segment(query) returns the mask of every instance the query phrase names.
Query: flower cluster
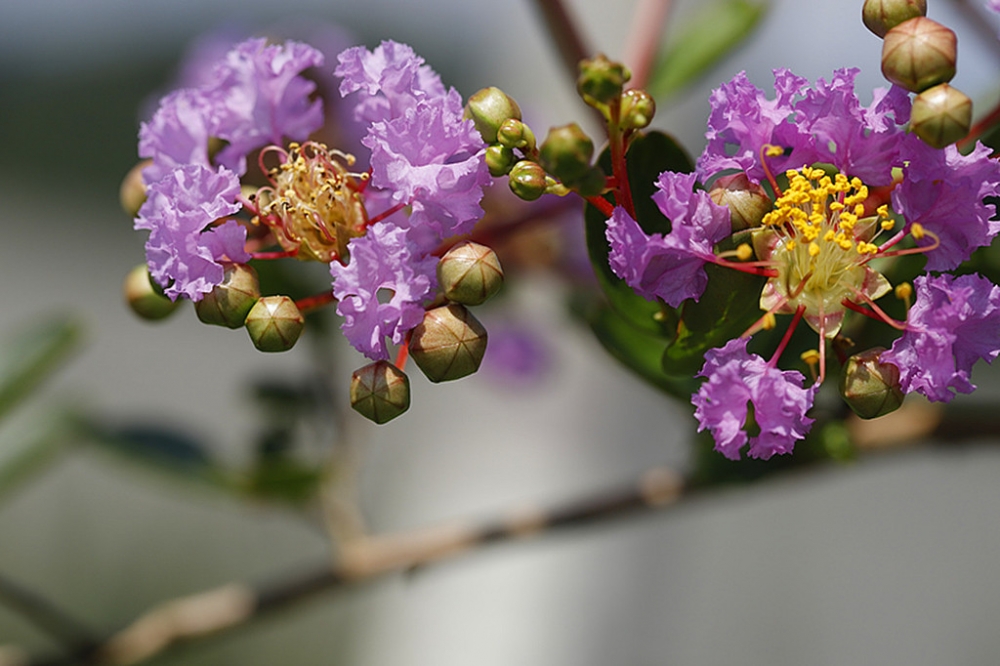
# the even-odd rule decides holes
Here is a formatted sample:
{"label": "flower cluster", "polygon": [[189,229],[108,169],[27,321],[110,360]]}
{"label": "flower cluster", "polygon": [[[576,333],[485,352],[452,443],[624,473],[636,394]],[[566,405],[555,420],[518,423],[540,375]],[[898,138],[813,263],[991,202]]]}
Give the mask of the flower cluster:
{"label": "flower cluster", "polygon": [[[764,458],[787,452],[808,432],[813,398],[826,373],[826,345],[839,336],[846,313],[854,311],[885,322],[903,331],[890,350],[881,354],[881,362],[898,366],[902,391],[917,391],[932,400],[949,401],[955,393],[973,391],[968,375],[977,359],[993,360],[1000,352],[999,288],[980,276],[925,275],[915,279],[916,298],[905,323],[891,320],[874,301],[894,290],[876,260],[917,253],[926,255],[926,271],[953,271],[1000,231],[993,206],[983,199],[1000,193],[1000,165],[981,144],[964,156],[952,145],[942,150],[928,146],[905,130],[911,103],[903,89],[876,90],[872,104],[863,107],[853,90],[857,70],[840,70],[813,85],[786,70],[775,71],[775,97],[769,98],[741,74],[712,93],[706,148],[697,161],[696,174],[662,173],[654,200],[672,225],[668,235],[647,235],[622,207],[616,209],[607,224],[611,269],[640,294],[676,306],[686,299],[699,300],[708,281],[703,267],[710,262],[767,277],[759,302],[765,315],[739,338],[707,354],[701,376],[708,378],[693,398],[700,429],[710,429],[720,452],[736,460],[747,443],[750,457]],[[746,223],[730,222],[730,209],[715,203],[708,192],[696,189],[696,180],[710,187],[737,172],[754,192],[771,200],[771,211],[751,223],[751,242],[724,254],[712,248]],[[803,320],[819,334],[819,349],[803,358],[819,373],[810,389],[802,388],[806,377],[796,370],[780,371],[776,365],[794,326]],[[746,350],[747,337],[773,324],[775,314],[794,314],[791,327],[772,359],[766,360]]]}
{"label": "flower cluster", "polygon": [[[490,178],[483,158],[486,147],[471,121],[463,120],[462,100],[407,46],[387,41],[372,51],[357,46],[340,53],[336,70],[342,95],[356,97],[354,119],[364,127],[363,145],[370,150],[370,163],[358,171],[355,157],[308,139],[324,124],[322,101],[314,97],[316,86],[303,73],[324,63],[322,53],[296,41],[274,46],[261,39],[249,39],[230,50],[198,87],[178,90],[164,97],[152,118],[140,128],[139,155],[150,160],[143,172],[147,197],[135,221],[136,228],[151,231],[146,247],[149,272],[169,297],[201,301],[224,282],[227,266],[281,255],[329,263],[333,280],[327,301],[337,300],[346,336],[357,349],[373,360],[388,358],[387,340],[398,344],[420,322],[435,293],[437,258],[432,254],[448,237],[468,233],[483,214],[478,202]],[[269,182],[263,188],[247,185],[263,176]],[[254,161],[261,169],[241,183]],[[270,244],[280,246],[278,252],[259,252]]]}

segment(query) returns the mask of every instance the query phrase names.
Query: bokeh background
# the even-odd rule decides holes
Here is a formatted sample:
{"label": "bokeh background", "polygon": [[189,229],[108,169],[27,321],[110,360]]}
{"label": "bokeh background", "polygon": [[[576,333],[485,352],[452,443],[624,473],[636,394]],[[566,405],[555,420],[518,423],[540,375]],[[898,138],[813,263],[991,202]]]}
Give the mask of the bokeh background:
{"label": "bokeh background", "polygon": [[[420,572],[330,593],[239,632],[159,658],[157,664],[575,665],[596,664],[987,664],[1000,660],[1000,449],[985,444],[948,451],[922,449],[713,495],[665,512],[485,550]],[[149,325],[134,318],[121,302],[121,279],[143,256],[144,239],[117,205],[119,181],[134,163],[139,114],[168,86],[181,55],[205,31],[336,24],[370,47],[385,37],[409,43],[464,95],[496,84],[517,98],[535,130],[586,118],[530,1],[439,0],[410,4],[379,0],[198,1],[39,0],[0,7],[0,335],[49,316],[71,313],[85,323],[85,348],[45,391],[40,405],[24,407],[0,429],[0,460],[52,405],[69,405],[115,427],[152,423],[206,443],[213,458],[235,469],[252,464],[250,445],[262,424],[250,396],[261,378],[297,385],[323,372],[308,344],[274,357],[256,353],[242,332],[204,327],[188,309],[163,324]],[[495,316],[533,328],[547,353],[547,372],[533,383],[512,386],[481,376],[435,387],[415,376],[411,413],[382,428],[354,419],[349,430],[360,451],[359,497],[369,528],[381,533],[532,504],[547,505],[627,482],[649,465],[684,465],[695,425],[688,408],[656,393],[618,366],[568,313],[563,283],[539,270],[513,276]],[[156,602],[237,580],[258,581],[329,559],[329,542],[315,522],[283,504],[245,498],[161,472],[81,441],[29,482],[0,498],[0,573],[55,600],[97,630],[115,628]],[[880,42],[861,26],[859,1],[778,0],[751,40],[659,113],[655,126],[673,132],[694,154],[701,150],[710,89],[742,69],[767,90],[772,67],[788,67],[812,80],[842,66],[860,66],[859,91],[885,84],[878,71]],[[960,33],[959,86],[984,110],[998,99],[996,25],[974,21],[945,0],[931,0],[930,14]],[[624,56],[636,1],[577,0],[568,3],[594,47],[615,58]],[[0,605],[0,642],[38,653],[55,648],[49,638]],[[342,391],[360,357],[342,344],[321,355],[340,372],[333,383]],[[1000,383],[981,367],[977,402],[1000,399]],[[700,3],[677,0],[675,26]]]}

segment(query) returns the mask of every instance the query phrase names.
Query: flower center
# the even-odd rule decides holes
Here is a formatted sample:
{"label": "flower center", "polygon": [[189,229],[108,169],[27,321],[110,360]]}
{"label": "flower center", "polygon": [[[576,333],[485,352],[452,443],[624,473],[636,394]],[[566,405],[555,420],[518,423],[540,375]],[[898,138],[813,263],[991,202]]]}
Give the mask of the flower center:
{"label": "flower center", "polygon": [[354,157],[316,142],[308,142],[302,145],[291,143],[287,152],[274,145],[261,154],[273,151],[281,157],[281,163],[266,172],[271,185],[258,189],[259,215],[255,220],[271,228],[278,243],[287,251],[298,252],[297,257],[329,263],[347,257],[347,244],[350,239],[364,234],[368,219],[361,192],[368,175],[349,172],[346,168],[354,164]]}
{"label": "flower center", "polygon": [[846,308],[843,301],[864,298],[875,300],[889,291],[892,285],[880,274],[867,266],[868,262],[880,249],[872,241],[881,229],[891,229],[893,224],[886,207],[881,207],[876,215],[864,217],[868,189],[858,178],[850,179],[839,173],[832,177],[820,169],[805,167],[800,170],[786,172],[789,184],[776,201],[774,208],[763,219],[763,227],[754,238],[758,256],[775,266],[779,275],[770,278],[762,294],[760,305],[763,310],[790,313],[804,307],[804,317],[811,327],[825,337],[833,338],[839,331]]}

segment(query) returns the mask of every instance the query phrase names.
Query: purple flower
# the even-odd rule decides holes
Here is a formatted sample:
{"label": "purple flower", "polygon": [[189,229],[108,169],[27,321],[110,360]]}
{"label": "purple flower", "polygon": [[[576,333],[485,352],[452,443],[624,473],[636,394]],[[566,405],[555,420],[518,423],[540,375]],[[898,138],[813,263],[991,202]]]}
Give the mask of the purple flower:
{"label": "purple flower", "polygon": [[981,358],[991,363],[1000,353],[1000,288],[978,275],[942,276],[920,276],[914,281],[917,297],[908,315],[906,331],[881,358],[899,367],[901,385],[906,392],[917,391],[933,401],[949,402],[954,396],[950,389],[963,393],[970,393],[976,388],[969,380],[973,364]]}
{"label": "purple flower", "polygon": [[350,262],[347,266],[334,262],[329,266],[333,277],[333,294],[339,300],[337,311],[344,318],[343,331],[352,345],[373,360],[388,359],[385,338],[390,338],[395,345],[403,342],[406,333],[422,321],[425,310],[423,304],[436,286],[436,257],[414,255],[412,245],[407,241],[405,229],[388,224],[372,225],[365,236],[353,239],[349,244]]}
{"label": "purple flower", "polygon": [[189,165],[176,168],[148,187],[147,198],[135,221],[135,228],[150,230],[151,234],[146,244],[147,260],[151,274],[172,300],[181,295],[196,301],[222,281],[224,271],[220,261],[245,262],[251,257],[243,250],[247,229],[232,220],[211,228],[216,220],[239,211],[240,205],[234,202],[241,189],[236,175],[223,167],[213,170],[200,165]]}
{"label": "purple flower", "polygon": [[[699,375],[708,379],[692,398],[700,430],[710,429],[716,443],[715,449],[731,460],[740,460],[740,451],[749,440],[748,456],[767,460],[774,454],[791,453],[796,441],[804,438],[814,420],[805,415],[812,405],[817,386],[802,388],[804,378],[799,372],[777,370],[760,357],[746,352],[747,338],[730,340],[723,348],[710,350],[706,355],[706,361]],[[747,427],[754,424],[759,433],[748,438]],[[753,407],[753,423],[748,425],[748,404]]]}
{"label": "purple flower", "polygon": [[978,143],[973,153],[963,156],[953,144],[941,151],[916,140],[909,148],[908,165],[904,172],[903,182],[892,192],[893,209],[905,216],[908,230],[916,222],[939,237],[941,246],[927,253],[927,271],[951,270],[970,257],[973,250],[989,244],[1000,229],[1000,221],[990,219],[996,212],[993,204],[987,204],[982,200],[987,196],[1000,196],[1000,162],[990,158],[991,149]]}
{"label": "purple flower", "polygon": [[301,77],[302,70],[323,63],[323,55],[311,47],[296,42],[267,46],[265,39],[250,39],[234,47],[215,68],[209,81],[197,88],[181,89],[166,96],[151,119],[140,127],[139,156],[153,158],[153,164],[144,171],[146,183],[154,183],[178,165],[193,164],[209,167],[208,140],[214,136],[228,143],[215,157],[215,162],[241,174],[246,170],[246,154],[268,143],[279,143],[284,135],[294,140],[303,140],[323,123],[322,101],[309,99],[316,85]]}
{"label": "purple flower", "polygon": [[665,236],[646,234],[622,207],[617,207],[608,222],[606,236],[610,244],[609,262],[613,271],[640,295],[647,299],[659,298],[674,308],[688,298],[699,299],[707,284],[707,276],[704,270],[704,263],[714,261],[713,245],[732,233],[728,209],[713,203],[706,192],[693,190],[695,175],[664,172],[657,180],[660,191],[652,195],[659,208],[671,221],[672,231]]}
{"label": "purple flower", "polygon": [[876,90],[872,104],[863,108],[853,90],[857,69],[838,69],[829,83],[822,79],[811,89],[805,79],[783,69],[774,71],[776,98],[768,99],[741,73],[712,93],[707,135],[708,144],[698,160],[698,178],[704,182],[721,171],[736,169],[744,171],[756,183],[767,177],[761,162],[761,149],[770,144],[785,148],[785,154],[768,158],[768,168],[774,173],[819,162],[831,163],[843,173],[861,178],[871,186],[887,185],[892,181],[891,168],[902,165],[900,154],[903,144],[910,140],[900,126],[909,120],[909,100],[905,91],[898,88]]}

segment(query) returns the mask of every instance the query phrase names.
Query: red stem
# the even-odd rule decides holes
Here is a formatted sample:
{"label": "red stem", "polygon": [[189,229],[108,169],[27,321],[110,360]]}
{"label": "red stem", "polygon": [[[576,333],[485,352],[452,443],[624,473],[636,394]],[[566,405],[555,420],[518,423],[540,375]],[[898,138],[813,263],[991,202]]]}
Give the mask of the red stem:
{"label": "red stem", "polygon": [[336,301],[332,291],[327,291],[295,301],[295,304],[302,313],[305,313],[316,310]]}
{"label": "red stem", "polygon": [[795,329],[802,318],[804,313],[805,307],[800,305],[796,310],[794,317],[783,337],[774,354],[767,364],[775,368],[780,357],[789,343]]}

